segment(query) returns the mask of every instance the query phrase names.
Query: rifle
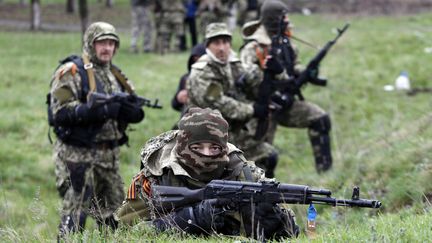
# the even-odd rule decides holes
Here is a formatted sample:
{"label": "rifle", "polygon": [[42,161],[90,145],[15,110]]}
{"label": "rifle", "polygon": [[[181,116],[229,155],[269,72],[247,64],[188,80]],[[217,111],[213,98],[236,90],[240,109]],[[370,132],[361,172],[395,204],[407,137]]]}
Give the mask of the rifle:
{"label": "rifle", "polygon": [[330,49],[350,26],[347,22],[342,29],[337,28],[338,35],[332,40],[327,43],[315,56],[308,64],[305,70],[303,70],[299,76],[294,80],[296,92],[300,100],[305,100],[300,91],[301,87],[308,82],[317,85],[322,86],[326,86],[328,80],[324,79],[321,79],[315,76],[311,77],[311,73],[318,69],[320,63],[324,58]]}
{"label": "rifle", "polygon": [[[271,96],[278,90],[282,91],[282,96],[289,97],[297,96],[301,100],[305,100],[301,92],[301,87],[308,82],[321,86],[326,86],[328,80],[318,78],[317,75],[312,75],[310,74],[317,71],[320,63],[324,58],[329,50],[349,27],[348,23],[341,29],[337,29],[338,33],[336,37],[325,45],[308,64],[305,70],[303,70],[299,75],[295,75],[293,59],[294,61],[294,53],[290,43],[289,37],[284,33],[287,24],[282,17],[280,23],[278,33],[272,37],[270,54],[280,62],[291,78],[287,80],[275,80],[274,75],[266,70],[264,72],[264,78],[259,87],[259,96],[257,102],[265,105],[269,105],[271,101]],[[255,136],[257,140],[263,137],[267,131],[269,122],[269,118],[264,119],[259,119]],[[288,101],[285,105],[289,107],[292,103],[294,99],[288,99]]]}
{"label": "rifle", "polygon": [[260,182],[229,181],[227,180],[213,180],[203,188],[192,190],[185,187],[163,186],[153,185],[151,188],[151,193],[154,204],[158,209],[167,210],[171,210],[195,204],[204,200],[212,199],[217,201],[217,205],[226,206],[225,208],[234,208],[238,209],[242,204],[259,203],[264,202],[274,204],[280,203],[293,204],[311,204],[311,203],[335,206],[380,208],[381,202],[377,200],[360,199],[359,195],[360,191],[358,187],[354,187],[351,199],[339,199],[331,197],[331,191],[326,189],[315,189],[305,185],[287,184],[272,181]]}
{"label": "rifle", "polygon": [[157,103],[160,101],[157,99],[153,102],[150,100],[140,96],[133,94],[132,95],[127,93],[121,92],[114,93],[110,95],[96,92],[91,92],[88,97],[88,100],[87,105],[91,108],[99,106],[108,103],[112,102],[127,103],[132,103],[137,106],[141,107],[146,106],[152,108],[160,109],[163,107]]}

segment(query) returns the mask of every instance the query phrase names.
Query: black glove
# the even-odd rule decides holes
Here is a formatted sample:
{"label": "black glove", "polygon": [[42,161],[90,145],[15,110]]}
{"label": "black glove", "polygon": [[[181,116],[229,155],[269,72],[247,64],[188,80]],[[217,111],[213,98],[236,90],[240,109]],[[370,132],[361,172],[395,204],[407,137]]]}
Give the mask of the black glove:
{"label": "black glove", "polygon": [[248,205],[244,206],[241,211],[244,225],[246,233],[249,237],[253,234],[257,239],[273,239],[279,239],[283,237],[297,237],[299,232],[299,228],[295,223],[294,218],[287,212],[280,208],[279,206],[268,203],[263,202],[252,206]]}
{"label": "black glove", "polygon": [[72,109],[65,107],[58,111],[54,118],[54,122],[59,125],[64,125],[68,126],[73,125],[84,125],[95,122],[97,123],[106,121],[108,119],[117,119],[119,112],[120,108],[120,104],[116,102],[101,105],[93,108],[89,108],[86,104],[81,104]]}
{"label": "black glove", "polygon": [[160,231],[164,231],[170,228],[175,227],[181,230],[191,234],[202,235],[200,234],[209,235],[214,231],[218,232],[218,229],[221,229],[224,225],[224,213],[223,209],[215,205],[215,200],[205,200],[191,207],[185,207],[178,210],[168,215],[153,220],[153,225]]}
{"label": "black glove", "polygon": [[125,100],[121,103],[121,108],[120,108],[118,117],[119,119],[128,123],[137,123],[143,120],[145,115],[145,114],[142,108],[136,103],[136,99],[134,96],[130,96]]}
{"label": "black glove", "polygon": [[253,106],[254,111],[253,116],[259,118],[267,118],[269,114],[269,109],[267,105],[260,104],[258,103],[254,103]]}
{"label": "black glove", "polygon": [[264,70],[268,71],[273,74],[278,74],[282,73],[284,69],[283,67],[277,59],[273,57],[271,57],[267,59],[266,64],[266,69]]}
{"label": "black glove", "polygon": [[89,109],[88,117],[90,121],[105,121],[108,119],[117,119],[121,105],[117,102],[110,102],[95,108]]}
{"label": "black glove", "polygon": [[289,213],[279,207],[279,206],[268,203],[257,203],[255,214],[260,228],[258,232],[261,232],[264,236],[265,239],[273,238],[278,239],[285,237],[297,237],[299,232],[298,226],[295,224],[294,219]]}

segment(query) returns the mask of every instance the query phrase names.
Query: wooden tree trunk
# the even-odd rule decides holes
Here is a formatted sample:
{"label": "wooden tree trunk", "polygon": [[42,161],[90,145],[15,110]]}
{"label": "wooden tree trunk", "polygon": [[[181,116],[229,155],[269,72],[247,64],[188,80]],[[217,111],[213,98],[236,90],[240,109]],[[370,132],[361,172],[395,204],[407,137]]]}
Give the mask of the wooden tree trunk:
{"label": "wooden tree trunk", "polygon": [[39,30],[41,25],[41,13],[40,0],[31,0],[31,21],[30,26],[31,30]]}
{"label": "wooden tree trunk", "polygon": [[86,29],[89,23],[88,13],[88,9],[87,0],[79,0],[79,11],[81,22],[81,26],[82,34],[84,35]]}
{"label": "wooden tree trunk", "polygon": [[112,8],[114,4],[114,0],[106,0],[106,7],[108,8]]}
{"label": "wooden tree trunk", "polygon": [[74,0],[66,0],[66,13],[73,14],[71,13],[75,13],[75,11],[76,7],[75,9],[76,1]]}

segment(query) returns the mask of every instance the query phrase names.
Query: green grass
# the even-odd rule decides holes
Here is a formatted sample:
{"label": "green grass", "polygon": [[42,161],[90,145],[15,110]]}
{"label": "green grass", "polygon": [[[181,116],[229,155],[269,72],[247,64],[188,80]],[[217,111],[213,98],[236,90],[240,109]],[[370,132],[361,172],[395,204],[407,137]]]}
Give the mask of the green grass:
{"label": "green grass", "polygon": [[[393,83],[400,71],[405,70],[409,72],[413,87],[431,86],[429,66],[432,54],[425,53],[424,48],[432,46],[432,13],[412,16],[388,17],[373,17],[291,16],[296,28],[294,34],[321,46],[334,37],[333,28],[350,21],[351,27],[330,52],[321,65],[321,73],[329,78],[328,88],[309,86],[303,91],[307,99],[318,104],[330,113],[332,120],[334,167],[329,173],[318,175],[315,171],[312,154],[305,130],[279,128],[275,143],[281,154],[276,176],[279,181],[332,189],[334,196],[350,198],[352,185],[361,186],[361,197],[379,199],[383,204],[382,210],[319,207],[317,242],[355,242],[359,241],[380,242],[426,242],[432,235],[431,193],[432,163],[432,129],[431,96],[427,93],[409,96],[402,92],[384,92],[382,86]],[[52,145],[48,142],[45,97],[49,87],[50,77],[60,59],[71,53],[80,53],[80,35],[76,33],[50,33],[0,32],[0,91],[0,139],[0,242],[29,242],[54,241],[59,220],[58,211],[61,203],[55,189],[54,168],[51,156]],[[139,151],[147,139],[171,128],[180,115],[170,108],[170,100],[177,87],[178,79],[186,70],[187,53],[164,55],[133,55],[128,53],[129,33],[121,31],[122,44],[115,61],[135,84],[138,94],[153,99],[158,97],[164,106],[163,110],[146,109],[145,121],[131,127],[135,130],[130,133],[130,147],[122,148],[121,171],[126,187],[139,167]],[[204,239],[165,233],[158,235],[145,225],[121,229],[115,233],[101,234],[91,220],[86,232],[71,237],[71,242],[126,241],[139,241],[143,239],[154,239],[163,242],[180,240],[198,242]],[[293,207],[302,231],[305,224],[306,206],[298,205]],[[315,50],[297,43],[304,63],[314,55]],[[231,238],[212,237],[210,242],[235,241]],[[241,43],[237,32],[234,41],[234,49],[238,49]],[[297,241],[308,241],[303,232]]]}

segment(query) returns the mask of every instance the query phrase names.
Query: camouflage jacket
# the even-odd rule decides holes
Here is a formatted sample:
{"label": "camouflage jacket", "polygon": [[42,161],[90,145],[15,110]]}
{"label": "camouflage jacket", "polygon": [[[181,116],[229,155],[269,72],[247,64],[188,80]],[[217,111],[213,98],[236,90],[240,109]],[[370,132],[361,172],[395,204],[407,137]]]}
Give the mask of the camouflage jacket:
{"label": "camouflage jacket", "polygon": [[[123,223],[130,224],[136,223],[139,220],[150,220],[155,217],[151,203],[148,197],[150,190],[152,184],[172,186],[180,186],[195,189],[203,187],[205,183],[192,178],[182,167],[175,156],[174,147],[176,143],[177,130],[166,132],[149,140],[143,148],[141,154],[142,170],[134,177],[128,190],[127,197],[122,206],[117,210],[116,215],[117,219]],[[245,159],[241,151],[232,144],[228,144],[229,149],[228,154],[230,161],[225,172],[221,178],[213,178],[216,179],[221,179],[243,181],[260,181],[265,179],[264,172],[261,168],[255,166],[253,162]]]}
{"label": "camouflage jacket", "polygon": [[245,94],[236,85],[236,81],[238,81],[244,72],[243,68],[239,59],[232,53],[227,64],[222,64],[215,60],[207,54],[203,55],[192,67],[189,79],[186,86],[189,96],[189,105],[207,108],[218,109],[222,114],[225,119],[231,120],[242,121],[247,120],[253,116],[253,109],[252,102],[246,99]]}

